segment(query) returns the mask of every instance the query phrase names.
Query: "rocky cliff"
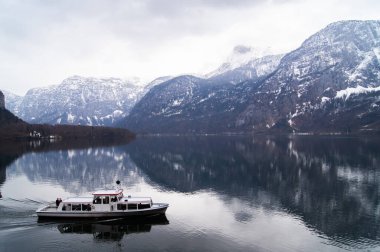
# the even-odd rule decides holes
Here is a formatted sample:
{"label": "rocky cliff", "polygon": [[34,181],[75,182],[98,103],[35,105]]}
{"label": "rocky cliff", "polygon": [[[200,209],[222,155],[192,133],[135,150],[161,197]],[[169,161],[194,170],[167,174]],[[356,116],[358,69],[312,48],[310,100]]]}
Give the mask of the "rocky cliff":
{"label": "rocky cliff", "polygon": [[[11,125],[16,124],[23,124],[24,122],[9,111],[5,108],[5,100],[4,95],[1,90],[0,93],[0,128]],[[0,133],[0,139],[1,137],[1,131]]]}
{"label": "rocky cliff", "polygon": [[5,102],[4,93],[3,95],[2,91],[0,91],[0,109],[4,109],[5,107]]}

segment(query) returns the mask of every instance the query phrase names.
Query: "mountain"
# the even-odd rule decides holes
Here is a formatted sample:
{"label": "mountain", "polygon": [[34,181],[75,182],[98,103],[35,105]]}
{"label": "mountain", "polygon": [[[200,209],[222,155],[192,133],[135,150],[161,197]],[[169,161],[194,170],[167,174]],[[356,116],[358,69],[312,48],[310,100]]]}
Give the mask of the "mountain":
{"label": "mountain", "polygon": [[2,127],[14,124],[22,124],[23,122],[23,121],[14,115],[8,110],[6,109],[5,104],[5,99],[4,95],[2,91],[0,91],[0,127]]}
{"label": "mountain", "polygon": [[111,141],[115,143],[126,143],[134,138],[135,134],[126,129],[106,127],[95,127],[71,125],[57,125],[35,124],[28,124],[17,117],[5,108],[5,102],[4,95],[0,90],[0,140],[6,142],[5,146],[8,148],[9,141],[14,142],[16,139],[18,143],[23,142],[19,140],[36,140],[29,146],[40,146],[41,142],[53,142],[58,141],[65,145],[65,140],[69,141],[75,139],[75,142],[82,141],[86,141],[90,143],[97,141],[104,142]]}
{"label": "mountain", "polygon": [[169,80],[175,77],[171,76],[161,76],[163,77],[159,77],[155,79],[149,83],[144,87],[145,93],[146,93],[153,87]]}
{"label": "mountain", "polygon": [[[342,21],[331,24],[309,38],[297,49],[283,56],[268,56],[240,61],[243,65],[225,64],[204,79],[188,76],[182,76],[172,79],[154,87],[137,103],[126,119],[121,121],[119,125],[126,126],[138,132],[161,133],[195,133],[250,132],[349,132],[380,130],[380,124],[380,81],[380,21]],[[244,55],[248,48],[239,48]]]}
{"label": "mountain", "polygon": [[[331,24],[305,41],[298,49],[284,56],[277,70],[266,79],[260,83],[258,88],[250,94],[246,107],[235,120],[235,127],[245,130],[264,131],[268,129],[276,129],[307,132],[326,132],[336,131],[341,132],[371,130],[371,125],[379,121],[379,91],[376,87],[380,85],[379,81],[380,75],[380,21],[343,21]],[[349,93],[353,94],[348,96],[343,94]]]}
{"label": "mountain", "polygon": [[106,126],[112,125],[118,118],[126,117],[130,110],[139,99],[143,90],[143,88],[131,82],[115,78],[87,78],[78,76],[74,76],[64,80],[61,84],[42,88],[36,88],[29,90],[19,105],[15,107],[14,112],[26,121],[30,123],[64,124],[79,125]]}
{"label": "mountain", "polygon": [[136,131],[154,133],[184,133],[218,131],[218,127],[237,116],[231,100],[239,100],[239,92],[245,92],[241,90],[238,84],[248,80],[258,80],[264,78],[269,74],[275,70],[283,55],[268,55],[261,58],[256,58],[257,51],[247,48],[240,47],[234,47],[233,57],[231,56],[216,70],[206,75],[204,79],[190,75],[178,76],[153,87],[146,94],[135,106],[127,118],[118,122],[117,126],[129,127]]}
{"label": "mountain", "polygon": [[32,123],[63,124],[98,126],[111,126],[117,120],[126,116],[137,101],[143,96],[154,86],[173,78],[170,76],[165,76],[157,78],[149,83],[145,86],[137,85],[138,79],[129,80],[127,81],[115,78],[103,78],[103,79],[75,76],[65,79],[60,85],[56,85],[40,88],[30,89],[24,97],[16,95],[10,92],[4,92],[6,98],[5,102],[8,109],[26,121]]}
{"label": "mountain", "polygon": [[20,96],[12,93],[5,90],[3,90],[3,93],[5,97],[5,104],[6,108],[7,108],[11,111],[16,114],[18,113],[18,110],[23,98],[23,96]]}
{"label": "mountain", "polygon": [[[247,80],[256,80],[273,72],[277,67],[283,55],[267,55],[260,58],[254,58],[235,67],[237,68],[230,69],[231,65],[226,63],[225,63],[219,68],[215,72],[208,74],[210,80],[214,82],[227,82],[233,84],[237,84]],[[228,65],[228,68],[223,68]]]}
{"label": "mountain", "polygon": [[137,103],[128,117],[128,122],[127,123],[122,119],[116,126],[122,126],[129,125],[126,127],[139,127],[139,131],[146,131],[151,132],[152,126],[160,128],[169,126],[168,122],[170,121],[170,128],[167,128],[168,131],[175,131],[175,127],[178,127],[180,122],[175,119],[179,118],[181,119],[184,117],[192,120],[196,113],[202,115],[203,111],[194,111],[196,104],[207,98],[207,96],[210,92],[211,85],[204,79],[189,75],[185,75],[174,78],[161,84],[157,85],[150,89],[140,102]]}

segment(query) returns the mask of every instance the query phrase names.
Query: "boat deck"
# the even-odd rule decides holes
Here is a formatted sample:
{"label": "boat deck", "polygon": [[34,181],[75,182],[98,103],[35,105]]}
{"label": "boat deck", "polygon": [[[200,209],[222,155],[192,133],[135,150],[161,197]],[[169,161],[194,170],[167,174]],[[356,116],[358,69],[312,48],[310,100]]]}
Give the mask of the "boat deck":
{"label": "boat deck", "polygon": [[39,211],[48,212],[57,212],[57,208],[58,209],[55,205],[51,204],[53,205],[49,205],[43,208],[39,209]]}

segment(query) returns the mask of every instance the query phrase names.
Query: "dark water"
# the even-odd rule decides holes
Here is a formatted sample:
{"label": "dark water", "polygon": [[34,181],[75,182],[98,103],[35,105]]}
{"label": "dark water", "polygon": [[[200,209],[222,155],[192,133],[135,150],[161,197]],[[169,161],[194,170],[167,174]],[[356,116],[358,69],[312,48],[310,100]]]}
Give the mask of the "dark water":
{"label": "dark water", "polygon": [[[346,251],[380,251],[380,139],[371,137],[317,137],[307,136],[285,137],[162,137],[140,138],[125,146],[102,147],[22,153],[6,152],[0,154],[0,190],[3,197],[0,201],[0,251]],[[96,189],[111,187],[117,179],[121,179],[125,192],[137,196],[151,196],[155,202],[166,202],[170,204],[165,218],[135,221],[38,222],[35,211],[42,203],[75,195],[84,195]]]}

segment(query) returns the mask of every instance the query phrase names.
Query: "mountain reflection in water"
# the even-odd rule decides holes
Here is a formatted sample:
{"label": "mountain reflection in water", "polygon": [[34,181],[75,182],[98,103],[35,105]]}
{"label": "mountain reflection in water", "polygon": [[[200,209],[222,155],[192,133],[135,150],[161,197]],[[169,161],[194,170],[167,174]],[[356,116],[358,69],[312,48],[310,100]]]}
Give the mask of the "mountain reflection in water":
{"label": "mountain reflection in water", "polygon": [[[169,202],[175,208],[181,198],[207,194],[211,198],[215,197],[221,200],[226,208],[233,208],[238,201],[241,208],[231,210],[237,223],[248,223],[260,217],[251,209],[259,209],[281,215],[290,215],[302,221],[306,227],[318,236],[325,237],[331,246],[346,249],[368,249],[380,246],[379,228],[380,220],[379,202],[380,182],[380,142],[378,138],[370,137],[341,137],[307,136],[254,137],[250,136],[228,137],[140,137],[128,145],[80,149],[58,150],[41,153],[30,152],[18,157],[0,154],[0,187],[9,179],[23,173],[31,183],[37,184],[50,183],[59,185],[69,194],[80,194],[100,188],[113,186],[115,178],[121,178],[124,185],[134,189],[145,183],[154,188],[163,195],[173,195],[178,198],[178,202]],[[121,239],[126,232],[121,225],[87,224],[75,225],[59,224],[58,228],[62,233],[73,232],[95,233],[103,228],[110,229],[111,233],[98,236],[107,239]],[[181,212],[174,215],[180,221]],[[222,211],[219,209],[210,209],[210,211]],[[170,226],[174,228],[172,220]],[[145,226],[138,230],[145,230]]]}
{"label": "mountain reflection in water", "polygon": [[[337,236],[349,239],[366,238],[379,245],[380,216],[379,209],[380,175],[380,148],[379,139],[295,136],[274,138],[258,137],[248,139],[241,137],[217,137],[183,138],[181,142],[176,137],[140,139],[126,148],[131,158],[153,181],[171,190],[193,193],[200,190],[211,190],[220,193],[227,202],[236,197],[244,200],[253,205],[258,205],[296,214],[315,230],[333,238]],[[244,214],[236,218],[250,218]]]}

